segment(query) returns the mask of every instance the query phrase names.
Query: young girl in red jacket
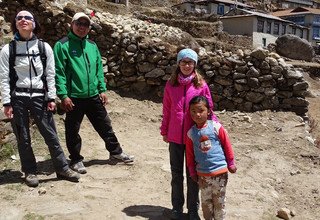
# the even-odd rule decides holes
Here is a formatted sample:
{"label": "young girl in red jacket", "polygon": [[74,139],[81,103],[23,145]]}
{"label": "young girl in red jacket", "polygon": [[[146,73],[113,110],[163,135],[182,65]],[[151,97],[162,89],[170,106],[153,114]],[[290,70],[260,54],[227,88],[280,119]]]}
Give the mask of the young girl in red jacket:
{"label": "young girl in red jacket", "polygon": [[228,172],[235,173],[237,169],[235,163],[233,150],[226,131],[219,122],[207,119],[211,115],[209,103],[206,97],[202,96],[195,96],[190,102],[190,113],[192,118],[195,123],[187,134],[186,146],[187,162],[187,166],[191,177],[195,183],[198,183],[201,190],[201,200],[203,215],[206,220],[225,220],[225,200],[226,188],[228,177]]}
{"label": "young girl in red jacket", "polygon": [[[199,73],[195,70],[198,60],[198,55],[193,49],[182,49],[177,56],[177,69],[171,76],[170,80],[166,83],[163,100],[163,117],[160,130],[164,141],[169,143],[170,162],[172,178],[171,183],[171,198],[172,206],[171,219],[179,219],[182,217],[184,201],[183,183],[184,173],[185,144],[186,134],[193,124],[189,110],[189,102],[194,96],[203,95],[209,100],[210,109],[212,109],[213,105],[210,91],[206,83]],[[198,192],[199,194],[198,184],[191,180],[191,179],[187,169],[187,206],[189,219],[199,220],[200,218],[198,214],[199,202]]]}

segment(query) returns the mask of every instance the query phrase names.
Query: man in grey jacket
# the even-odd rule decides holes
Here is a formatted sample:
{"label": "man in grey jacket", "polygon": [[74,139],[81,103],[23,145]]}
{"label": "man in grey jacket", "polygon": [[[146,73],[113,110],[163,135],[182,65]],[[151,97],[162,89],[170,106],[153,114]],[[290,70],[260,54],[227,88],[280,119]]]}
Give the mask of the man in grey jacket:
{"label": "man in grey jacket", "polygon": [[[45,69],[40,56],[39,41],[35,34],[40,31],[39,25],[33,15],[27,11],[20,11],[16,16],[14,21],[11,25],[14,34],[14,41],[4,46],[0,53],[0,80],[2,99],[5,115],[9,118],[13,118],[12,123],[18,144],[18,148],[22,170],[25,174],[25,181],[28,186],[34,187],[38,186],[39,182],[37,175],[37,167],[36,160],[31,145],[29,126],[29,114],[34,120],[49,149],[53,164],[58,178],[76,182],[80,178],[79,174],[70,169],[63,151],[60,145],[55,126],[52,113],[56,106],[54,101],[56,96],[55,81],[55,70],[53,52],[49,44],[44,43],[44,49],[46,58]],[[42,78],[45,73],[45,82]],[[15,54],[13,62],[11,58]]]}

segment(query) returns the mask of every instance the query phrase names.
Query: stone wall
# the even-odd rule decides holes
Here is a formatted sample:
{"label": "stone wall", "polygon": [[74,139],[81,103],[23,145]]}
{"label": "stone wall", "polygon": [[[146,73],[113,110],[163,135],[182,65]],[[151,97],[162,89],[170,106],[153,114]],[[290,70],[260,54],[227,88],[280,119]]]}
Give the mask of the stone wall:
{"label": "stone wall", "polygon": [[[109,88],[116,88],[140,94],[155,94],[162,97],[164,85],[176,67],[176,58],[177,48],[181,46],[199,47],[197,41],[189,34],[178,28],[168,26],[162,23],[158,24],[133,18],[128,16],[116,15],[104,12],[97,12],[96,16],[92,19],[95,23],[94,28],[90,33],[90,37],[97,42],[103,57],[104,70]],[[210,45],[200,47],[199,54],[200,59],[198,68],[209,84],[215,104],[215,109],[222,110],[230,110],[253,111],[268,109],[293,111],[300,115],[306,114],[308,105],[305,96],[308,86],[303,77],[303,73],[286,64],[280,56],[262,49],[254,51],[238,49],[236,53],[218,50],[209,51]],[[52,6],[48,6],[46,2],[39,0],[35,1],[31,4],[27,1],[14,1],[2,0],[0,12],[7,22],[21,8],[27,8],[35,13],[44,29],[41,36],[53,46],[56,41],[61,38],[68,32],[71,19],[75,9],[69,8],[60,9]],[[91,13],[88,9],[85,13]]]}

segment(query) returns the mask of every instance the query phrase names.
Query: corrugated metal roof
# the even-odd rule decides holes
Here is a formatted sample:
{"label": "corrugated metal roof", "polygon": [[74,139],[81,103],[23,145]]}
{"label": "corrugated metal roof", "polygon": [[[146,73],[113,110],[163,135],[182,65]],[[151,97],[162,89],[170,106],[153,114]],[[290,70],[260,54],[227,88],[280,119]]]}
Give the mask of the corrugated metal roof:
{"label": "corrugated metal roof", "polygon": [[[171,6],[174,7],[181,5],[185,3],[195,3],[195,4],[197,3],[202,4],[215,3],[219,4],[217,3],[222,3],[231,5],[235,5],[236,3],[235,1],[231,0],[199,0],[191,1],[193,0],[189,0],[182,2],[178,4]],[[243,7],[248,8],[252,8],[252,9],[255,7],[239,2],[237,2],[237,5]]]}
{"label": "corrugated metal roof", "polygon": [[312,8],[303,7],[299,7],[297,8],[292,9],[277,11],[272,13],[272,15],[280,17],[283,17],[292,15],[309,14],[320,14],[320,9]]}
{"label": "corrugated metal roof", "polygon": [[[261,12],[252,11],[244,9],[237,9],[235,10],[239,10],[248,14],[254,15],[257,16],[266,18],[276,20],[287,22],[289,21],[287,21],[282,19],[276,16],[274,16],[270,14],[261,13]],[[223,17],[225,17],[224,15]]]}

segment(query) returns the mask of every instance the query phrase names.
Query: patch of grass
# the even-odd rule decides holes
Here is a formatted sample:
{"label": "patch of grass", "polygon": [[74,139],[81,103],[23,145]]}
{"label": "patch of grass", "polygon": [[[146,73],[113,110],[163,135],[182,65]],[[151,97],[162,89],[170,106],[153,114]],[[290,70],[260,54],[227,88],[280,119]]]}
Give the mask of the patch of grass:
{"label": "patch of grass", "polygon": [[20,184],[10,184],[5,186],[6,189],[20,192],[24,192],[25,191],[23,187],[22,186],[24,185]]}
{"label": "patch of grass", "polygon": [[0,161],[2,161],[11,157],[11,156],[16,154],[16,151],[14,145],[13,145],[9,143],[7,143],[3,144],[0,148]]}
{"label": "patch of grass", "polygon": [[27,213],[23,218],[23,220],[43,220],[46,218],[43,216],[39,215],[35,213]]}
{"label": "patch of grass", "polygon": [[96,197],[92,195],[86,195],[85,198],[93,200],[97,199],[96,198]]}
{"label": "patch of grass", "polygon": [[13,195],[4,195],[2,198],[5,200],[9,201],[13,201],[17,199],[17,197]]}
{"label": "patch of grass", "polygon": [[318,122],[316,120],[309,116],[309,122],[308,120],[309,130],[308,129],[309,133],[313,133],[316,129],[318,126]]}

